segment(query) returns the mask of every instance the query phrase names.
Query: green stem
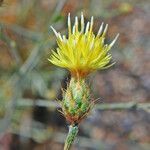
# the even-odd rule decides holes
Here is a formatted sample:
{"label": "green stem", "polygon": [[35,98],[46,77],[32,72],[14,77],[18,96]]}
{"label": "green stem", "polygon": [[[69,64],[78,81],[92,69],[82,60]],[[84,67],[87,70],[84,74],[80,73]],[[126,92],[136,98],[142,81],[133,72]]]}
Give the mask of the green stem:
{"label": "green stem", "polygon": [[72,144],[75,139],[76,136],[78,132],[78,126],[74,125],[70,125],[69,127],[69,131],[65,142],[64,149],[65,150],[70,150]]}

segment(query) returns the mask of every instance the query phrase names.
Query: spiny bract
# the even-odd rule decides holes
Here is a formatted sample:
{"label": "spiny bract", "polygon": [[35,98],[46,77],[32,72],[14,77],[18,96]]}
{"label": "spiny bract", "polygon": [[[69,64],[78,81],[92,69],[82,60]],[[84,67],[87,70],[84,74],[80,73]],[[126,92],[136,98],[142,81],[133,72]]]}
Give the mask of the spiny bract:
{"label": "spiny bract", "polygon": [[80,123],[80,122],[83,118],[87,116],[88,113],[93,105],[93,102],[90,101],[90,90],[84,79],[81,79],[79,80],[75,78],[71,78],[70,84],[68,86],[66,90],[63,94],[63,101],[61,103],[62,108],[62,112],[66,118],[68,122],[70,122],[72,124],[76,124]]}
{"label": "spiny bract", "polygon": [[[116,41],[119,35],[118,33],[117,35],[114,39],[109,45],[104,43],[106,33],[108,28],[108,24],[104,27],[103,28],[104,24],[102,23],[98,31],[97,35],[94,35],[93,30],[93,16],[91,17],[91,21],[89,22],[85,25],[83,14],[81,12],[81,20],[79,23],[78,18],[79,17],[75,17],[75,22],[72,29],[71,25],[70,12],[68,15],[68,37],[64,36],[66,35],[61,36],[59,32],[58,34],[55,29],[51,26],[51,27],[57,38],[57,41],[58,47],[56,51],[52,51],[52,54],[49,60],[49,61],[55,65],[68,69],[71,73],[72,76],[79,77],[84,77],[93,71],[99,69],[103,69],[113,65],[114,64],[110,64],[110,61],[112,57],[111,54],[108,53],[109,51]],[[79,31],[79,27],[81,28]]]}

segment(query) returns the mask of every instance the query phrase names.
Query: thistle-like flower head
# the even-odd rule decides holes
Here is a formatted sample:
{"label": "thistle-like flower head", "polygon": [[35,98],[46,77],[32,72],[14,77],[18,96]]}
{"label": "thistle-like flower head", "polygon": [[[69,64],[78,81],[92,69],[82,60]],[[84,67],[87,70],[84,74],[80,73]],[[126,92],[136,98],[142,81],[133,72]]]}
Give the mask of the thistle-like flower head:
{"label": "thistle-like flower head", "polygon": [[119,35],[119,33],[110,44],[105,44],[104,42],[106,33],[108,28],[108,23],[104,28],[104,24],[102,23],[96,36],[93,32],[93,17],[91,17],[91,20],[85,25],[83,14],[81,12],[81,20],[79,23],[78,18],[79,17],[75,17],[75,22],[72,28],[71,23],[70,14],[68,14],[68,36],[63,35],[62,37],[53,27],[51,27],[56,36],[57,40],[58,47],[56,51],[52,51],[52,55],[50,57],[49,61],[55,65],[68,69],[71,73],[72,76],[77,77],[84,77],[95,70],[100,69],[104,69],[112,65],[110,63],[112,56],[108,53],[109,51],[116,41]]}

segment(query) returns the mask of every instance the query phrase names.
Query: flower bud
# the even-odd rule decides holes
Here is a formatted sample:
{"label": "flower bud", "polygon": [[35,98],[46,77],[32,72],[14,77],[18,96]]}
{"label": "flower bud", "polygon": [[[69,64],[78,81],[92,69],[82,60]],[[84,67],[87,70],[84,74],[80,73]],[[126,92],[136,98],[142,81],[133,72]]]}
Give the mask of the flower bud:
{"label": "flower bud", "polygon": [[92,105],[90,101],[90,93],[89,88],[86,83],[84,79],[71,78],[71,80],[68,86],[66,91],[65,91],[63,96],[62,107],[63,113],[67,120],[68,121],[72,124],[77,124],[86,116],[90,109]]}

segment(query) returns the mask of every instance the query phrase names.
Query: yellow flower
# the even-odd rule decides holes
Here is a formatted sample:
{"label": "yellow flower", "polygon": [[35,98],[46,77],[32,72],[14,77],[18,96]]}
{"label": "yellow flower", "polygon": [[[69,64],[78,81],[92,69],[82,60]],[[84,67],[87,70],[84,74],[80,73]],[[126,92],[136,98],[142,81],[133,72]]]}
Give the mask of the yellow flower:
{"label": "yellow flower", "polygon": [[[69,12],[68,19],[68,36],[66,37],[65,35],[61,36],[59,32],[58,34],[55,29],[51,26],[51,27],[57,38],[57,41],[58,47],[56,51],[52,51],[52,54],[49,60],[49,61],[55,65],[68,69],[71,73],[72,76],[79,77],[84,77],[95,70],[100,69],[104,69],[109,67],[113,65],[114,64],[110,64],[110,61],[112,57],[111,54],[108,53],[109,51],[116,41],[119,35],[119,33],[110,44],[105,44],[104,42],[106,33],[108,28],[108,24],[104,27],[103,28],[104,24],[102,23],[96,36],[93,32],[93,17],[91,17],[91,21],[89,22],[85,25],[83,14],[81,12],[81,20],[79,23],[78,18],[79,17],[75,17],[75,22],[72,29],[71,25],[70,14]],[[78,28],[80,27],[81,29]]]}

